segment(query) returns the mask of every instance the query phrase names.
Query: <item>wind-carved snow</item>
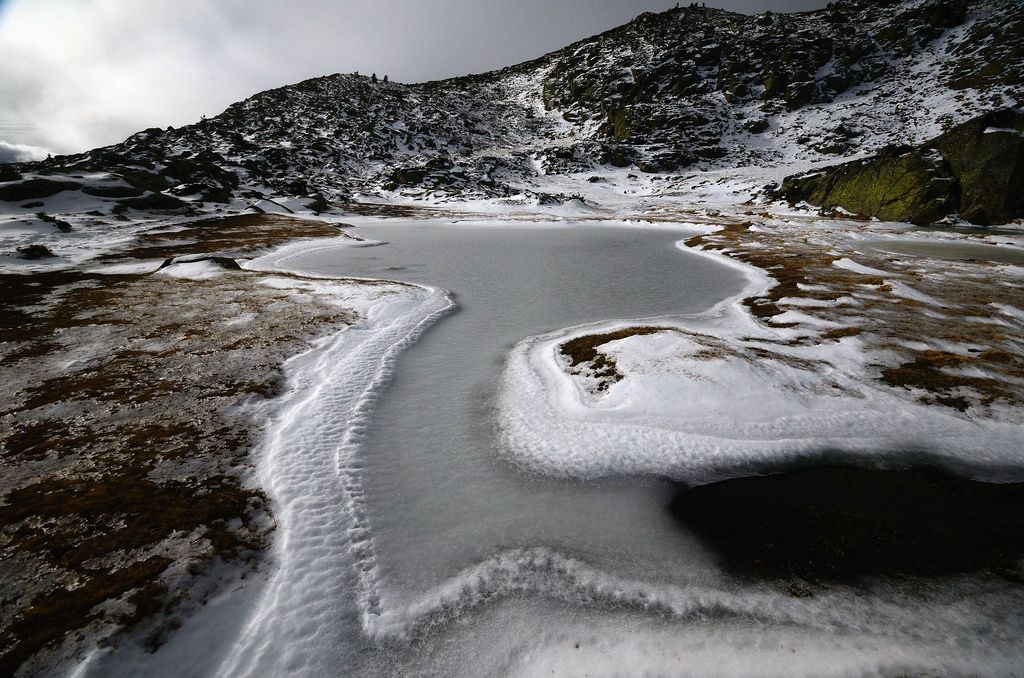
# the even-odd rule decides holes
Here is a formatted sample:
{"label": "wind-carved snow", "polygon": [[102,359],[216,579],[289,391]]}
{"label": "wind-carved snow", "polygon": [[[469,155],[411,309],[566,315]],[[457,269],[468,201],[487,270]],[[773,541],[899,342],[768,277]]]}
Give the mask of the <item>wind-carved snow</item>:
{"label": "wind-carved snow", "polygon": [[[278,532],[273,551],[273,573],[231,651],[217,671],[216,675],[253,676],[294,674],[327,675],[337,670],[337,633],[345,617],[353,615],[351,588],[355,574],[359,613],[365,627],[378,610],[372,543],[365,521],[356,453],[375,399],[390,376],[398,353],[454,305],[440,289],[407,286],[403,291],[363,303],[364,319],[286,363],[291,386],[271,421],[259,465],[260,478],[275,504]],[[284,271],[283,263],[298,248],[289,248],[283,253],[251,263],[252,268]]]}
{"label": "wind-carved snow", "polygon": [[[567,373],[557,351],[570,338],[616,331],[639,323],[599,323],[529,338],[517,344],[508,358],[499,397],[498,426],[503,447],[510,460],[536,472],[583,478],[620,474],[654,474],[698,484],[774,469],[800,461],[853,459],[880,466],[897,466],[910,462],[931,462],[993,479],[1019,474],[1020,454],[1020,424],[1011,420],[968,418],[957,412],[909,401],[867,378],[874,369],[859,337],[849,336],[833,342],[799,345],[802,327],[774,327],[754,321],[740,300],[765,290],[772,283],[759,271],[720,255],[704,252],[722,262],[745,268],[751,286],[742,294],[703,314],[643,320],[642,325],[665,328],[662,332],[619,339],[600,348],[614,360],[625,378],[597,397],[588,390],[586,380]],[[824,326],[824,321],[793,310],[771,320]],[[892,275],[843,258],[833,265],[865,275]],[[910,296],[914,289],[894,290],[898,296]]]}

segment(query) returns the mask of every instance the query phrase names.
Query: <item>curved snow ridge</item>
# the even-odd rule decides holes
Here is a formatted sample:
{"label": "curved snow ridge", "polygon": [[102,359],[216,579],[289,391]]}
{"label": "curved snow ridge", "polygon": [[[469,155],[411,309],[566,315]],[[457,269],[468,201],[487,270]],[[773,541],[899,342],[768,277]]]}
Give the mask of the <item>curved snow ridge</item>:
{"label": "curved snow ridge", "polygon": [[[613,575],[547,547],[507,549],[459,573],[404,607],[388,609],[365,630],[377,641],[409,640],[485,604],[513,596],[537,595],[576,606],[626,607],[675,621],[699,620],[711,616],[733,616],[760,626],[767,622],[788,625],[836,637],[855,634],[887,639],[899,636],[942,646],[950,641],[950,619],[957,620],[957,632],[967,642],[977,641],[978,625],[992,624],[992,619],[1019,618],[1023,595],[1018,590],[1007,596],[1010,585],[950,578],[947,586],[937,585],[927,590],[915,589],[912,595],[887,586],[885,596],[865,596],[863,590],[834,587],[810,597],[794,597],[786,591],[766,585],[735,585],[726,580],[711,584],[696,580],[681,584],[654,583]],[[989,647],[990,651],[1004,650],[1012,657],[1016,643],[1008,638],[1005,647]]]}
{"label": "curved snow ridge", "polygon": [[[335,673],[340,629],[353,617],[372,614],[376,597],[375,559],[366,524],[356,452],[375,401],[392,374],[398,354],[455,305],[444,290],[403,284],[386,290],[372,289],[361,310],[362,319],[284,364],[291,386],[271,417],[258,468],[260,482],[274,502],[277,530],[272,554],[273,572],[254,609],[216,674],[236,676],[284,675],[299,672],[315,676]],[[286,258],[320,248],[307,245],[288,248],[250,264],[251,268],[282,271]]]}
{"label": "curved snow ridge", "polygon": [[402,351],[413,343],[435,322],[455,309],[456,305],[445,292],[442,297],[430,299],[423,315],[396,341],[387,346],[382,353],[377,370],[354,404],[353,415],[335,452],[335,470],[344,495],[344,505],[350,524],[348,530],[350,550],[355,560],[362,627],[366,629],[372,626],[374,618],[382,612],[382,595],[373,536],[370,528],[362,479],[362,468],[357,455],[365,439],[370,417],[379,395],[393,374],[396,360]]}
{"label": "curved snow ridge", "polygon": [[[247,263],[244,267],[248,269],[269,272],[290,273],[310,278],[334,280],[337,276],[330,276],[284,265],[287,261],[316,252],[322,252],[342,248],[376,247],[386,245],[386,241],[366,239],[357,239],[353,236],[344,235],[336,238],[308,240],[287,244],[269,253]],[[360,278],[344,278],[350,280]]]}
{"label": "curved snow ridge", "polygon": [[[949,410],[915,403],[874,383],[870,359],[857,336],[811,346],[787,346],[788,340],[804,335],[800,329],[768,327],[757,322],[742,304],[744,298],[763,293],[776,284],[765,272],[721,254],[687,248],[681,241],[677,246],[742,270],[749,283],[745,290],[703,313],[654,319],[594,323],[527,338],[515,346],[507,358],[498,395],[497,428],[500,447],[511,462],[538,473],[585,478],[622,474],[652,474],[696,484],[769,471],[810,461],[853,461],[881,467],[930,462],[993,481],[1024,477],[1020,448],[1021,424],[1012,416],[1001,419],[973,419]],[[559,347],[573,337],[611,332],[639,324],[663,327],[669,331],[629,337],[606,343],[601,350],[614,358],[625,379],[600,392],[587,391],[587,380],[567,372]]]}

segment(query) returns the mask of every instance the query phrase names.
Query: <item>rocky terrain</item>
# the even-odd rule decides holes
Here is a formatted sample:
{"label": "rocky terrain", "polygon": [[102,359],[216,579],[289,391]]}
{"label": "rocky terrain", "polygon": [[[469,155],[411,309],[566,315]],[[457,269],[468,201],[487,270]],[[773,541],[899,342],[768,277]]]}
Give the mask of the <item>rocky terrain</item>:
{"label": "rocky terrain", "polygon": [[804,201],[827,208],[840,208],[857,214],[889,221],[908,222],[926,226],[955,213],[968,222],[984,225],[1007,223],[1024,214],[1024,112],[1006,109],[980,116],[956,127],[918,147],[891,146],[874,156],[806,174],[787,177],[779,193],[792,203]]}
{"label": "rocky terrain", "polygon": [[[641,16],[628,24],[523,64],[489,73],[409,86],[354,74],[330,75],[258,94],[213,117],[179,129],[147,129],[114,146],[1,170],[0,197],[9,211],[38,210],[50,196],[61,195],[62,211],[118,216],[137,211],[219,212],[246,209],[281,211],[307,207],[321,212],[355,199],[454,201],[480,198],[531,204],[565,201],[565,182],[599,181],[602,171],[619,167],[669,176],[709,169],[748,166],[768,168],[776,180],[799,170],[871,154],[892,145],[917,145],[984,113],[1018,106],[1024,67],[1024,12],[1015,0],[916,0],[877,2],[846,0],[814,12],[750,16],[693,6]],[[968,201],[965,218],[987,223],[1017,218],[1020,205],[1004,205],[1002,210],[973,209]],[[944,209],[924,210],[914,220],[943,217],[959,205],[951,196]],[[902,216],[889,211],[866,210],[883,218]]]}
{"label": "rocky terrain", "polygon": [[[593,221],[696,222],[722,230],[693,238],[688,245],[769,272],[776,286],[743,302],[751,317],[770,331],[813,329],[772,345],[747,336],[706,346],[704,358],[785,363],[813,375],[826,361],[782,354],[855,341],[871,349],[870,381],[910,401],[961,416],[989,417],[1019,407],[1024,373],[1019,338],[1020,261],[941,261],[879,253],[822,230],[816,214],[843,218],[842,230],[870,229],[866,220],[1003,224],[1024,218],[1024,11],[1017,0],[840,0],[817,12],[749,16],[693,5],[653,14],[523,64],[488,73],[411,85],[340,73],[257,94],[191,126],[139,131],[120,144],[34,163],[0,165],[0,275],[3,279],[0,378],[7,397],[0,411],[0,674],[40,672],[76,655],[83,637],[116,644],[123,629],[141,624],[142,642],[155,646],[222,582],[206,578],[224,562],[251,573],[275,528],[271,504],[251,475],[264,407],[280,392],[283,361],[358,319],[372,298],[403,293],[400,284],[318,280],[246,269],[238,263],[296,239],[339,237],[333,222],[351,215],[450,218],[495,213],[553,220],[585,208]],[[572,339],[560,349],[575,376],[588,375],[606,395],[629,371],[600,348],[612,341],[658,339],[662,327],[636,327]],[[1020,554],[1001,545],[1020,536],[1020,521],[1008,520],[993,540],[999,564]],[[1019,506],[1019,487],[1007,502],[981,499],[982,508]],[[728,218],[706,204],[724,196],[736,213]],[[790,560],[806,559],[808,544],[796,544]],[[864,523],[872,533],[879,520],[873,512]],[[736,557],[758,562],[757,548]]]}

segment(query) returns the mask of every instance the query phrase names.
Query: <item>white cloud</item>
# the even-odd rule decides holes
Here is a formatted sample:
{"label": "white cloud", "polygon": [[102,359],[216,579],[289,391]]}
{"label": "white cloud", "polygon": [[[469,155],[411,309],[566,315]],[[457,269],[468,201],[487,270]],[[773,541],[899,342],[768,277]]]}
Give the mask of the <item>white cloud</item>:
{"label": "white cloud", "polygon": [[11,144],[0,140],[0,164],[5,163],[24,162],[28,161],[45,159],[48,154],[47,150],[43,148],[35,146],[16,144]]}

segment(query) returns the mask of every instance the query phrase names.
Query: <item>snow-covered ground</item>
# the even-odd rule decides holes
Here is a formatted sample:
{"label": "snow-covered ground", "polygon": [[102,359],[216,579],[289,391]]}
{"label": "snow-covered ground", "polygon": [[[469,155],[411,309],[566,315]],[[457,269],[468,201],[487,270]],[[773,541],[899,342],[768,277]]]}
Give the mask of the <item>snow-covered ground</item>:
{"label": "snow-covered ground", "polygon": [[[856,324],[808,315],[801,309],[860,304],[849,295],[832,301],[786,297],[779,301],[790,309],[763,323],[752,317],[742,300],[765,294],[775,283],[763,271],[737,262],[720,252],[706,253],[726,265],[741,266],[750,283],[742,293],[697,316],[644,319],[641,324],[661,331],[614,339],[597,346],[601,353],[613,359],[623,379],[605,388],[588,372],[571,372],[559,348],[572,338],[628,331],[631,325],[619,322],[572,328],[522,341],[509,356],[502,387],[500,423],[504,445],[513,461],[542,472],[585,478],[627,473],[663,475],[697,485],[757,470],[780,470],[801,461],[854,461],[871,466],[897,468],[912,464],[935,464],[989,479],[1018,480],[1024,478],[1021,444],[1024,432],[1017,402],[994,403],[988,412],[963,412],[914,400],[906,391],[881,384],[876,378],[881,358],[864,335],[838,336],[833,340],[805,341],[825,331],[847,328],[870,330],[870,311]],[[891,295],[917,302],[922,313],[931,305],[951,310],[949,305],[894,279],[887,281]],[[863,275],[893,278],[897,276],[841,257],[832,265]],[[820,224],[794,235],[842,243],[844,233],[828,233],[829,225]],[[1015,288],[1016,266],[997,266]],[[913,339],[925,347],[932,338],[918,333]]]}

